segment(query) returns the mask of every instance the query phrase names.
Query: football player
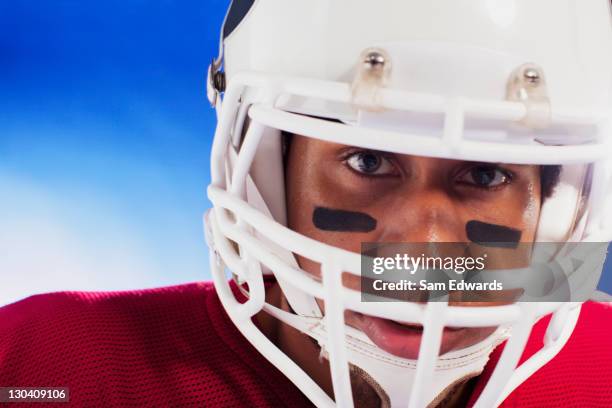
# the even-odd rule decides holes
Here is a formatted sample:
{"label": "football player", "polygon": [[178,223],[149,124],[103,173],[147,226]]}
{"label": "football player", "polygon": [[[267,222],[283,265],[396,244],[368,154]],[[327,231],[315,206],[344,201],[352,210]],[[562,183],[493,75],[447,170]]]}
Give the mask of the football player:
{"label": "football player", "polygon": [[[611,335],[609,307],[595,290],[606,254],[598,249],[612,237],[611,201],[612,191],[610,120],[612,109],[612,16],[608,0],[459,1],[233,0],[223,25],[219,53],[208,69],[207,91],[218,117],[211,157],[210,211],[204,216],[213,282],[122,293],[64,293],[35,296],[0,309],[0,386],[69,386],[74,406],[341,406],[345,407],[502,406],[611,406],[612,351],[605,340]],[[372,255],[363,246],[373,245],[378,254],[399,243],[420,256],[453,253],[458,246],[473,254],[491,253],[504,268],[485,271],[520,290],[509,298],[485,292],[485,300],[451,292],[439,297],[420,292],[404,300],[366,293],[363,266]],[[530,260],[542,251],[545,260],[537,268],[522,261],[525,250]]]}
{"label": "football player", "polygon": [[[559,404],[577,396],[565,385],[536,380],[520,385],[547,363],[551,370],[573,372],[564,361],[571,347],[550,363],[569,338],[580,312],[577,293],[588,289],[586,273],[600,274],[602,257],[589,268],[575,264],[564,271],[569,298],[550,296],[548,302],[527,301],[509,302],[492,296],[487,303],[448,298],[443,302],[368,302],[358,295],[362,287],[360,253],[363,243],[470,243],[486,247],[535,248],[528,243],[558,243],[556,253],[547,261],[561,263],[589,244],[558,250],[567,242],[608,242],[611,230],[605,219],[609,206],[609,147],[596,147],[605,140],[606,107],[610,102],[610,54],[602,48],[611,46],[610,9],[608,1],[574,2],[426,2],[330,2],[234,1],[225,21],[219,59],[214,60],[209,73],[209,95],[219,114],[211,161],[213,178],[208,194],[215,207],[207,218],[213,276],[226,311],[247,339],[317,405],[364,406],[528,405]],[[547,388],[549,401],[521,399],[522,389]],[[580,319],[608,314],[601,305],[587,304]],[[607,387],[585,391],[600,403]],[[532,268],[532,280],[546,280],[543,270]],[[228,271],[238,285],[227,285]]]}

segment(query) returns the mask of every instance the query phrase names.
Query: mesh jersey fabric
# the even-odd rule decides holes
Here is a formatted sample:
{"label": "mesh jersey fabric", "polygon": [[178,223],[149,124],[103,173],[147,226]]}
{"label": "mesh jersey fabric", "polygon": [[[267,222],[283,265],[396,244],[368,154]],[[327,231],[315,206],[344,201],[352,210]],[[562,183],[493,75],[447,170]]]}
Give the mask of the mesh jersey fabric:
{"label": "mesh jersey fabric", "polygon": [[[0,386],[64,386],[70,388],[70,406],[115,407],[181,407],[185,406],[228,407],[299,407],[312,406],[295,385],[258,353],[233,325],[223,308],[211,283],[195,283],[172,287],[137,291],[95,293],[67,292],[34,296],[0,309]],[[609,381],[612,370],[612,350],[608,344],[612,328],[609,323],[611,307],[590,303],[584,306],[574,334],[560,354],[511,394],[502,406],[513,407],[612,407],[612,386]],[[535,327],[524,356],[529,356],[541,346],[544,324],[540,323]],[[472,404],[485,383],[499,354],[498,348],[476,385]]]}
{"label": "mesh jersey fabric", "polygon": [[251,346],[242,336],[226,314],[211,283],[196,283],[181,286],[139,291],[106,293],[83,293],[69,292],[34,296],[0,309],[0,386],[60,386],[70,388],[70,407],[299,407],[312,406],[296,387]]}
{"label": "mesh jersey fabric", "polygon": [[[603,303],[587,302],[582,307],[578,322],[572,335],[562,350],[549,362],[511,393],[501,405],[502,407],[547,408],[574,407],[578,408],[595,407],[612,407],[612,349],[610,342],[612,335],[612,305]],[[534,326],[531,335],[520,360],[519,365],[542,348],[544,336],[550,316],[543,319]],[[493,352],[474,390],[469,405],[473,404],[488,380],[503,349],[503,344]]]}

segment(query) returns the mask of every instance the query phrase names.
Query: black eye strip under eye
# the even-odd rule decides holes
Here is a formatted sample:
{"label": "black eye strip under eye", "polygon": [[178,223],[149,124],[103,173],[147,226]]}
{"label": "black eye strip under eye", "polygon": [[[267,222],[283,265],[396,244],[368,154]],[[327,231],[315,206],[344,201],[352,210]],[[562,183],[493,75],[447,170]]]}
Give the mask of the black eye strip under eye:
{"label": "black eye strip under eye", "polygon": [[474,220],[473,220],[466,223],[466,232],[469,240],[480,245],[489,247],[510,248],[516,248],[520,242],[522,231],[508,227]]}
{"label": "black eye strip under eye", "polygon": [[376,219],[365,213],[320,207],[316,207],[313,213],[312,220],[314,225],[318,228],[325,231],[348,232],[369,232],[375,230],[377,223]]}

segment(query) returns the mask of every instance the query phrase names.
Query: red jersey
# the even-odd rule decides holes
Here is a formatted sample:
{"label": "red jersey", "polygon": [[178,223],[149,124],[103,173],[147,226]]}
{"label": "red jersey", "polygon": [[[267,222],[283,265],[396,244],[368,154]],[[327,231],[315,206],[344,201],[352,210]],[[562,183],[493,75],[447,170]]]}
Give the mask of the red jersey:
{"label": "red jersey", "polygon": [[233,325],[223,308],[211,283],[195,283],[181,286],[125,292],[93,293],[68,292],[33,296],[0,309],[0,387],[68,387],[70,404],[49,404],[49,406],[100,407],[301,407],[313,406],[292,383],[255,350]]}
{"label": "red jersey", "polygon": [[[612,347],[609,340],[612,336],[612,306],[600,303],[588,302],[582,306],[578,322],[572,335],[561,351],[547,364],[541,368],[511,393],[501,405],[503,407],[563,408],[568,407],[584,408],[589,407],[612,407]],[[546,317],[536,324],[533,329],[519,364],[542,348],[545,330],[550,317]],[[501,345],[494,351],[477,384],[470,403],[474,402],[490,376],[503,349]]]}
{"label": "red jersey", "polygon": [[[233,325],[223,309],[211,283],[197,283],[188,285],[141,291],[96,293],[68,292],[33,296],[0,309],[0,387],[69,387],[70,406],[131,407],[199,406],[222,407],[297,407],[312,406],[295,385],[258,353]],[[609,318],[612,308],[591,303],[585,305],[575,332],[564,349],[548,364],[512,393],[502,406],[539,407],[607,407],[612,406],[612,349],[608,343],[612,329]],[[529,355],[541,346],[543,327],[540,323],[535,329],[525,353]],[[488,365],[476,390],[477,394],[493,365]]]}

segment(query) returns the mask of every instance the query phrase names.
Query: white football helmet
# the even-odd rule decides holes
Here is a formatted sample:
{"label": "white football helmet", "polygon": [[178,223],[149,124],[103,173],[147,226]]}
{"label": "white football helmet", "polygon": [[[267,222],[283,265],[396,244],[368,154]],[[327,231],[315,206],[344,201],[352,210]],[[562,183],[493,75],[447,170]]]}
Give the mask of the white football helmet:
{"label": "white football helmet", "polygon": [[[612,26],[609,0],[427,0],[393,0],[378,2],[362,0],[233,0],[223,25],[219,54],[208,71],[208,97],[217,110],[218,121],[211,156],[211,183],[207,193],[214,206],[205,218],[211,270],[215,285],[227,313],[243,335],[317,406],[353,406],[349,368],[356,365],[379,386],[381,398],[394,407],[433,405],[444,390],[462,378],[481,372],[491,352],[502,340],[508,342],[476,406],[489,407],[501,403],[515,388],[558,353],[572,333],[580,311],[580,302],[517,302],[501,306],[459,307],[443,302],[362,302],[361,294],[342,285],[341,273],[361,275],[361,255],[328,245],[287,229],[281,131],[336,143],[401,154],[484,162],[562,166],[558,184],[541,209],[536,240],[563,244],[550,260],[565,267],[572,290],[588,297],[594,294],[605,257],[605,250],[587,256],[591,261],[578,268],[563,260],[582,247],[564,243],[609,242],[612,236],[612,147],[610,129],[612,114]],[[330,363],[334,397],[329,397],[307,374],[260,331],[251,318],[262,310],[316,340]],[[418,360],[395,357],[378,348],[362,333],[344,324],[344,309],[424,326]],[[438,355],[442,330],[446,327],[499,327],[490,337],[469,348]],[[517,367],[534,323],[552,312],[543,349]],[[264,275],[274,275],[294,313],[284,311],[265,302]],[[321,264],[322,280],[317,280],[299,267],[296,254]],[[240,282],[249,301],[239,303],[228,284],[228,275]],[[316,303],[317,298],[325,301],[325,315]]]}

